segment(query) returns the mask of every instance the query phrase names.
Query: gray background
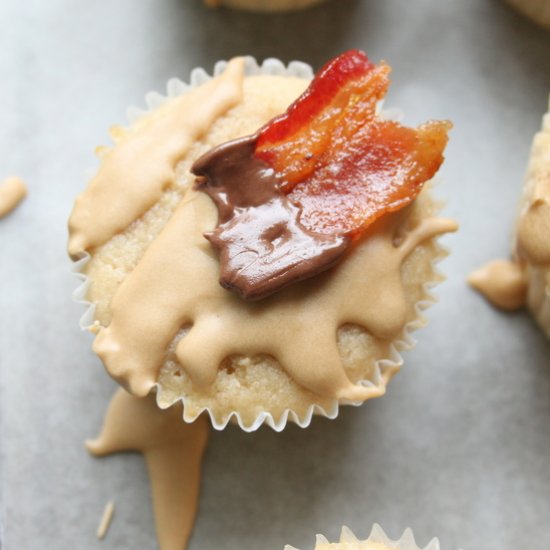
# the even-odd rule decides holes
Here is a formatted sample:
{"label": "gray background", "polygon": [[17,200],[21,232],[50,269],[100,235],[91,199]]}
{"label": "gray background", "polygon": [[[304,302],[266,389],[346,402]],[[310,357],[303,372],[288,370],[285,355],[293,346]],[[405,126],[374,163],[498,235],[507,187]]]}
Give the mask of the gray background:
{"label": "gray background", "polygon": [[[422,543],[438,534],[445,550],[498,550],[528,545],[531,550],[550,548],[550,383],[549,346],[526,314],[504,315],[491,308],[467,287],[464,280],[470,269],[495,256],[505,256],[531,137],[538,127],[550,89],[550,37],[498,1],[404,0],[335,0],[303,14],[270,17],[204,9],[199,0],[71,0],[0,0],[0,175],[21,174],[30,186],[30,198],[12,215],[0,222],[0,378],[1,494],[5,550],[155,548],[155,539],[145,467],[139,454],[92,460],[83,449],[83,438],[95,435],[114,387],[90,349],[91,338],[76,326],[83,309],[69,300],[75,284],[65,255],[66,221],[73,200],[95,168],[94,146],[108,142],[107,127],[122,120],[127,105],[142,105],[145,91],[162,90],[168,77],[186,77],[195,65],[210,69],[216,60],[242,53],[308,61],[317,67],[326,59],[350,47],[364,48],[373,59],[388,59],[395,71],[387,105],[403,107],[409,124],[441,116],[455,121],[439,194],[448,201],[447,214],[460,220],[462,232],[446,239],[454,254],[441,265],[449,280],[437,289],[441,302],[429,311],[430,322],[385,397],[357,409],[345,408],[337,422],[318,418],[307,431],[290,426],[280,435],[266,428],[250,436],[233,427],[212,436],[205,462],[200,513],[189,549],[281,549],[286,542],[309,549],[316,531],[335,537],[344,523],[364,537],[375,520],[394,536],[410,525]],[[116,499],[116,516],[106,541],[96,541],[94,533],[105,502]]]}

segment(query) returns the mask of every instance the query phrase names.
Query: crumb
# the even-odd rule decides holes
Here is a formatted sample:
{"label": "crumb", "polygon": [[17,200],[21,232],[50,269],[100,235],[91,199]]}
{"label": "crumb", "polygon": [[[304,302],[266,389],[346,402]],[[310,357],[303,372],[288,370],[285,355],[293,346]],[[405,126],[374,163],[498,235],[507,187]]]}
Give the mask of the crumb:
{"label": "crumb", "polygon": [[97,529],[97,538],[102,539],[105,537],[108,530],[114,514],[114,501],[110,500],[106,505],[104,511]]}

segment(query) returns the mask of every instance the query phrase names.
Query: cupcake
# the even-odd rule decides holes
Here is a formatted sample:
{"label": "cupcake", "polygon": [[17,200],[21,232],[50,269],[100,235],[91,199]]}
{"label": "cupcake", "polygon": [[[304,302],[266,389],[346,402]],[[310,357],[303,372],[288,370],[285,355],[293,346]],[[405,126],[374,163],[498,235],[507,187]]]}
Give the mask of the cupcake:
{"label": "cupcake", "polygon": [[550,338],[550,248],[548,238],[550,234],[550,112],[543,117],[542,129],[534,137],[524,182],[514,240],[511,259],[493,261],[470,275],[469,281],[472,286],[483,294],[488,300],[501,309],[512,310],[527,306],[546,335]]}
{"label": "cupcake", "polygon": [[515,8],[521,13],[539,25],[549,30],[550,30],[550,0],[506,0],[508,4]]}
{"label": "cupcake", "polygon": [[[342,528],[341,534],[339,542],[330,543],[323,535],[317,535],[316,544],[313,550],[440,550],[439,541],[435,538],[426,546],[422,548],[417,545],[413,534],[410,529],[405,530],[402,536],[399,540],[391,540],[379,525],[375,524],[368,539],[362,541],[356,538],[354,534],[346,527]],[[285,550],[298,550],[293,547],[286,545]]]}
{"label": "cupcake", "polygon": [[428,183],[442,164],[450,122],[429,122],[414,130],[384,117],[377,109],[389,86],[389,66],[372,64],[362,52],[348,51],[327,64],[314,79],[308,66],[294,62],[287,67],[272,59],[259,66],[249,57],[218,64],[211,79],[202,69],[192,73],[191,86],[171,80],[168,97],[149,95],[150,111],[135,115],[131,127],[111,129],[114,147],[98,149],[101,167],[77,200],[69,223],[69,251],[86,282],[76,296],[92,305],[82,323],[96,334],[94,348],[111,376],[137,397],[154,391],[160,408],[183,402],[183,419],[190,423],[206,410],[219,430],[232,418],[245,430],[255,430],[264,422],[280,431],[289,419],[305,427],[315,413],[335,418],[340,404],[356,404],[381,395],[403,361],[398,352],[414,344],[409,332],[425,323],[420,311],[433,301],[428,289],[442,279],[433,266],[444,254],[435,237],[456,229],[456,223],[440,217]]}
{"label": "cupcake", "polygon": [[305,9],[320,3],[325,0],[205,0],[205,4],[210,7],[216,7],[223,6],[250,11],[263,12],[281,12]]}

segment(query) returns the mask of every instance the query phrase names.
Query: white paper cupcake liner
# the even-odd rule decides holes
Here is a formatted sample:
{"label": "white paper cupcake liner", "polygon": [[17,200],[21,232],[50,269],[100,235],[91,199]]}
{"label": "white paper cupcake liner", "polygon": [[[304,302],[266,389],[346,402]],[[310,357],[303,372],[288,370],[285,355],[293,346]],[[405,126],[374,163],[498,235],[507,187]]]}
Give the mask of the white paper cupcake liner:
{"label": "white paper cupcake liner", "polygon": [[[252,422],[245,421],[236,410],[221,418],[208,407],[196,409],[193,414],[189,414],[185,397],[179,397],[164,407],[169,406],[181,401],[183,405],[183,420],[189,423],[194,422],[202,413],[209,414],[213,427],[217,430],[224,430],[229,422],[235,423],[246,432],[253,432],[265,423],[278,433],[283,430],[289,421],[303,428],[308,427],[314,415],[333,419],[338,416],[340,405],[360,406],[364,401],[335,400],[330,407],[325,408],[317,404],[311,406],[302,414],[287,408],[278,419],[274,418],[272,414],[266,411],[258,413]],[[387,384],[395,373],[399,371],[404,361],[400,352],[412,349],[417,342],[410,333],[427,324],[421,313],[438,300],[429,291],[445,278],[434,266],[449,254],[447,249],[438,244],[436,256],[432,262],[434,280],[428,282],[423,285],[425,295],[423,299],[415,304],[416,318],[405,326],[401,337],[391,344],[389,357],[376,361],[374,368],[374,380],[359,380],[357,384],[372,388],[372,396],[368,399],[384,395]],[[167,83],[167,94],[163,95],[157,92],[149,92],[145,97],[147,109],[132,107],[128,108],[126,113],[128,121],[133,124],[149,111],[153,110],[169,99],[177,97],[219,75],[225,70],[228,61],[219,61],[214,65],[213,77],[202,68],[196,68],[191,71],[189,84],[177,78],[170,79]],[[304,62],[292,61],[287,66],[280,60],[270,57],[260,64],[251,56],[245,58],[245,75],[276,75],[311,79],[315,75],[312,67]],[[95,305],[89,302],[86,298],[91,281],[82,271],[91,257],[87,254],[73,264],[73,271],[81,283],[73,293],[73,299],[87,308],[80,320],[80,328],[94,333],[99,329],[99,323],[95,319]],[[384,119],[399,120],[403,117],[401,111],[396,109],[382,110],[382,102],[377,110]],[[157,383],[156,388],[158,397],[159,387]]]}
{"label": "white paper cupcake liner", "polygon": [[[350,529],[344,526],[341,531],[340,540],[335,545],[334,550],[338,550],[338,543],[345,545],[345,549],[354,550],[353,545],[368,542],[381,544],[393,550],[440,550],[440,544],[437,538],[432,539],[425,547],[420,547],[416,542],[411,528],[406,529],[398,540],[394,540],[390,539],[379,525],[375,523],[367,540],[359,540]],[[322,535],[317,535],[316,540],[315,550],[322,548],[322,545],[326,545],[331,543]],[[283,550],[299,550],[287,544]]]}

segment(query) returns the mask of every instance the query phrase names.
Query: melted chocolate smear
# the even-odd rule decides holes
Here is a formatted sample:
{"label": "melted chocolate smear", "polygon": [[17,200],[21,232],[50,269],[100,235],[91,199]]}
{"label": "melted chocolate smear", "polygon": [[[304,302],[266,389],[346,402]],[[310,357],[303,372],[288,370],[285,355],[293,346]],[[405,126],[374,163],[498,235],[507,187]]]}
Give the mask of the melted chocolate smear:
{"label": "melted chocolate smear", "polygon": [[216,229],[204,235],[219,252],[221,269],[220,284],[249,300],[262,299],[291,284],[316,275],[332,266],[339,261],[350,243],[350,239],[344,236],[326,235],[309,231],[299,221],[301,209],[290,201],[280,190],[280,182],[272,168],[253,154],[257,136],[251,136],[226,143],[210,151],[195,162],[190,171],[200,177],[196,187],[210,196],[218,208],[219,218]]}

